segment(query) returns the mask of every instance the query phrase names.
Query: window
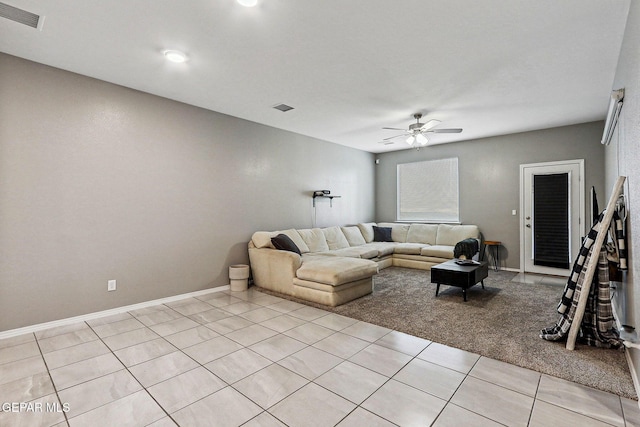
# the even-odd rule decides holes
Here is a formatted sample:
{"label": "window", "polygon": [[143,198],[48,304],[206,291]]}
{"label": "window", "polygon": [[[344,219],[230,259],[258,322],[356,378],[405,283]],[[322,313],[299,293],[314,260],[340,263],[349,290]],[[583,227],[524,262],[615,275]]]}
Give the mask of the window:
{"label": "window", "polygon": [[397,168],[397,221],[417,221],[442,223],[459,222],[459,211],[458,158],[445,159],[399,164]]}

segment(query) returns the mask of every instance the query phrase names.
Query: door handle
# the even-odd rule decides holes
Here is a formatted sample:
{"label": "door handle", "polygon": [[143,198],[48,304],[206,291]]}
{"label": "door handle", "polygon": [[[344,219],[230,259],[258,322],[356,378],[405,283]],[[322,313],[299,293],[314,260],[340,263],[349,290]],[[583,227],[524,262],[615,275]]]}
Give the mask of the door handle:
{"label": "door handle", "polygon": [[528,216],[524,219],[529,220],[532,218],[529,216]]}
{"label": "door handle", "polygon": [[531,225],[529,224],[524,225],[528,228],[531,228]]}

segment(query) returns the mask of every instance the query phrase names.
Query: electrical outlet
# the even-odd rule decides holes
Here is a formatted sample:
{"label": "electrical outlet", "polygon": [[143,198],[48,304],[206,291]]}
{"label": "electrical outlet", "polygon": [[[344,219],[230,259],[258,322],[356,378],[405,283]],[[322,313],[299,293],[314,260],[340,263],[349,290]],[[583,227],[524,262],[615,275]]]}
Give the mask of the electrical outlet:
{"label": "electrical outlet", "polygon": [[517,215],[517,211],[514,209],[513,211],[512,209],[512,214],[513,216]]}
{"label": "electrical outlet", "polygon": [[108,291],[115,291],[117,286],[116,284],[116,280],[109,280],[108,283]]}

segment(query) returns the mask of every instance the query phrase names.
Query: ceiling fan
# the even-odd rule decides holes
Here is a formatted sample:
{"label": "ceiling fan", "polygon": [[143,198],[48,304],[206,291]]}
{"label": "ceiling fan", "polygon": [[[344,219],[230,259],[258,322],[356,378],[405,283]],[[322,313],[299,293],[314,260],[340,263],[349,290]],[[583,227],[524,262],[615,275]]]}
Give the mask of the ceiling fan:
{"label": "ceiling fan", "polygon": [[412,123],[408,129],[385,127],[381,129],[390,130],[397,130],[404,131],[404,133],[383,139],[380,143],[387,145],[394,143],[393,139],[408,135],[406,142],[413,147],[419,148],[427,145],[429,141],[426,135],[428,133],[459,133],[463,130],[459,128],[445,129],[432,129],[441,122],[438,120],[432,119],[424,123],[420,122],[422,115],[421,113],[417,113],[412,116],[416,119],[416,123]]}

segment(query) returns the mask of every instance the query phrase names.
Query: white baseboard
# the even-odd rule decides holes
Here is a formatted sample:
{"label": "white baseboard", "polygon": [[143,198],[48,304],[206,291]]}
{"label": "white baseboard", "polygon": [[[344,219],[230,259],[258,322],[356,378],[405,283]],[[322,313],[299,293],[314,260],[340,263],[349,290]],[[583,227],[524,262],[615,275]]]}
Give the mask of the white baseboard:
{"label": "white baseboard", "polygon": [[[635,391],[636,391],[636,395],[640,396],[640,380],[639,382],[638,372],[631,356],[631,351],[639,351],[636,349],[625,346],[625,355],[631,376]],[[619,319],[616,308],[616,304],[612,304],[612,309],[614,317],[618,330],[618,331],[622,331],[622,325]],[[640,399],[638,402],[638,406],[640,409]]]}
{"label": "white baseboard", "polygon": [[217,287],[178,295],[115,308],[73,317],[42,323],[20,328],[0,332],[0,339],[9,338],[15,336],[39,331],[56,327],[103,317],[143,308],[175,301],[190,297],[195,297],[211,293],[223,291],[231,289],[229,285]]}
{"label": "white baseboard", "polygon": [[[637,371],[633,362],[631,355],[631,351],[636,351],[630,348],[625,348],[625,354],[628,365],[632,378],[634,386],[635,391],[636,389],[636,394],[640,396],[640,383],[638,378]],[[640,409],[640,401],[638,401],[638,406]]]}

